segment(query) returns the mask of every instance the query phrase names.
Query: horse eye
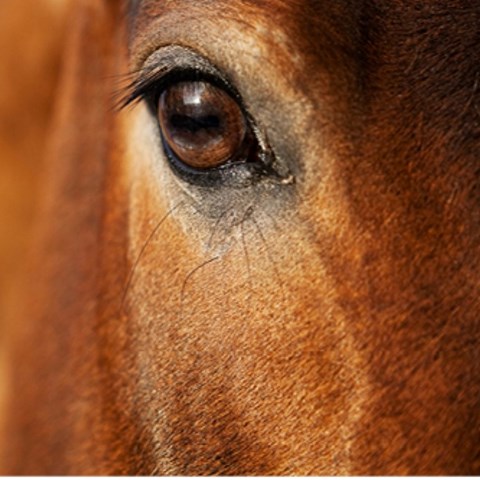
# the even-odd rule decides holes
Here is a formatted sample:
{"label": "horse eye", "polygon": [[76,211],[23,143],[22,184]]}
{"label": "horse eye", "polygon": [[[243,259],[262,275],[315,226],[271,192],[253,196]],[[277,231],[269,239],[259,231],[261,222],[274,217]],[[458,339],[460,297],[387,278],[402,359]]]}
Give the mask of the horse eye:
{"label": "horse eye", "polygon": [[206,81],[183,81],[172,85],[164,90],[158,99],[158,119],[164,141],[177,158],[187,166],[195,169],[206,170],[222,166],[233,161],[246,160],[249,151],[252,136],[249,132],[249,127],[243,112],[236,101],[225,91]]}

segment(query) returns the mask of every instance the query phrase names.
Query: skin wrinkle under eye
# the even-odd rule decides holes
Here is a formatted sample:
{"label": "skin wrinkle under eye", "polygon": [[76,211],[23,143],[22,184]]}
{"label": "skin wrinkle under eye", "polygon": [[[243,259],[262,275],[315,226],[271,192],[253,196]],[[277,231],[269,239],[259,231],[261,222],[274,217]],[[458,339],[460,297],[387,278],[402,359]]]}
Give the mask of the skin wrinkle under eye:
{"label": "skin wrinkle under eye", "polygon": [[[201,207],[204,202],[204,197],[201,192],[197,192],[168,171],[170,170],[159,165],[153,167],[146,166],[144,167],[157,173],[159,184],[172,185],[164,190],[164,194],[169,210],[175,207],[178,196],[178,190],[179,188],[184,199],[185,205],[182,209],[185,214],[181,215],[173,211],[171,217],[175,219],[182,226],[186,238],[191,238],[192,242],[202,245],[202,249],[206,252],[210,251],[211,243],[205,239],[214,233],[215,226],[206,230],[205,237],[199,236],[200,230],[192,227],[198,224],[197,210],[205,212],[205,207]],[[153,127],[151,118],[145,108],[140,108],[136,116],[138,120],[134,123],[138,126],[134,131],[132,137],[139,140],[131,145],[135,149],[134,158],[150,158],[156,164],[156,158],[163,156],[158,143],[158,134]],[[229,206],[222,207],[222,203],[215,202],[219,209],[224,209],[234,212],[240,211],[237,203],[237,207]],[[212,222],[218,222],[218,216],[222,214],[223,210],[220,210],[218,214],[214,214],[212,209]],[[224,252],[226,247],[220,244],[215,247],[215,251]],[[138,145],[143,145],[144,154],[137,152]],[[187,214],[190,208],[193,215]],[[135,238],[135,233],[131,232],[132,238]],[[150,129],[145,128],[146,125],[150,125]],[[234,199],[231,205],[236,205]],[[226,224],[224,228],[229,229]],[[238,216],[234,213],[234,217]]]}

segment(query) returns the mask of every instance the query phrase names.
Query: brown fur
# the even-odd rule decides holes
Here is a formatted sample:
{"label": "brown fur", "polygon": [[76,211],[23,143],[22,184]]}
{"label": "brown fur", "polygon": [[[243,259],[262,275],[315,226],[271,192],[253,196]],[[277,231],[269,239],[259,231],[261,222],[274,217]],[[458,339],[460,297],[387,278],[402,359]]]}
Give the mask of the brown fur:
{"label": "brown fur", "polygon": [[[314,474],[478,474],[480,470],[479,285],[480,249],[478,148],[480,140],[479,43],[480,8],[465,1],[416,2],[409,0],[321,1],[141,1],[125,6],[113,1],[78,2],[71,21],[48,161],[49,170],[23,314],[21,331],[12,345],[13,382],[3,466],[7,473]],[[121,74],[138,69],[152,52],[169,43],[190,47],[208,58],[232,80],[277,155],[291,164],[297,183],[272,190],[259,186],[241,191],[180,188],[165,162],[151,120],[142,104],[113,115],[112,86]]]}
{"label": "brown fur", "polygon": [[54,9],[53,0],[3,0],[0,5],[0,219],[0,418],[3,418],[3,407],[6,383],[5,374],[5,342],[17,322],[8,322],[10,305],[16,302],[16,290],[21,284],[21,270],[24,263],[26,250],[30,240],[34,203],[43,165],[43,154],[53,102],[55,83],[58,75],[62,33],[62,6],[57,1]]}
{"label": "brown fur", "polygon": [[59,61],[63,29],[61,25],[62,9],[54,8],[49,0],[22,1],[6,0],[0,4],[0,56],[1,60],[0,89],[0,282],[0,329],[3,334],[8,301],[12,294],[14,281],[23,258],[30,234],[33,200],[38,184],[49,121],[52,112],[53,92],[59,68]]}

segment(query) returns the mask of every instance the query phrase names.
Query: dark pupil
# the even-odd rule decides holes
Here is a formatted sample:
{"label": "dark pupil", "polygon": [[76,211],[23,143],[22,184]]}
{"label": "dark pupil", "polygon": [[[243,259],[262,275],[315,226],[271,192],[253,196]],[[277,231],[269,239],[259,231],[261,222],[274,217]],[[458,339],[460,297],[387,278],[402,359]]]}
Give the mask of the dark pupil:
{"label": "dark pupil", "polygon": [[185,115],[175,114],[171,116],[170,121],[172,127],[178,130],[185,130],[189,133],[194,134],[201,130],[219,129],[221,122],[218,116],[214,115],[207,115],[195,117]]}
{"label": "dark pupil", "polygon": [[[224,123],[221,118],[221,114],[203,113],[207,110],[206,105],[193,106],[180,104],[180,108],[176,108],[168,117],[168,125],[170,132],[178,146],[192,150],[211,148],[224,140]],[[213,110],[209,107],[208,110]]]}

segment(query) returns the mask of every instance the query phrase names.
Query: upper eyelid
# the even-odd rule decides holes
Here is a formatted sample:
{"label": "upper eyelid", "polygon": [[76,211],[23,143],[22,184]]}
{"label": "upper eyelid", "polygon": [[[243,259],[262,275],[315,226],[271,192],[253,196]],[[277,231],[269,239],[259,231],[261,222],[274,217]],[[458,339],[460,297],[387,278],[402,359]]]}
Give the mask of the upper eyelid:
{"label": "upper eyelid", "polygon": [[216,67],[204,57],[198,54],[192,50],[178,45],[172,45],[158,49],[148,57],[140,69],[136,74],[136,78],[130,84],[120,103],[120,109],[127,106],[149,93],[153,87],[160,88],[162,83],[167,80],[175,73],[188,72],[197,74],[199,78],[212,80],[227,91],[234,98],[241,103],[241,97],[226,76]]}

